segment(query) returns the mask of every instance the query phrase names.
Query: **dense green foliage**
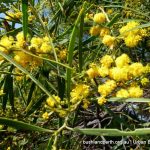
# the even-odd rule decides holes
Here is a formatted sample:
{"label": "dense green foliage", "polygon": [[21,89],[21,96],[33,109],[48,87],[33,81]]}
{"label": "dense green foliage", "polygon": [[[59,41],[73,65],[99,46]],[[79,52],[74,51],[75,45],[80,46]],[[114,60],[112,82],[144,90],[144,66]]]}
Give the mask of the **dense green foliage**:
{"label": "dense green foliage", "polygon": [[7,0],[0,0],[0,95],[0,150],[34,150],[39,149],[52,150],[63,149],[67,150],[88,149],[148,149],[150,142],[150,120],[149,116],[150,106],[150,25],[150,0],[113,0],[89,1],[75,0],[15,0],[11,1]]}

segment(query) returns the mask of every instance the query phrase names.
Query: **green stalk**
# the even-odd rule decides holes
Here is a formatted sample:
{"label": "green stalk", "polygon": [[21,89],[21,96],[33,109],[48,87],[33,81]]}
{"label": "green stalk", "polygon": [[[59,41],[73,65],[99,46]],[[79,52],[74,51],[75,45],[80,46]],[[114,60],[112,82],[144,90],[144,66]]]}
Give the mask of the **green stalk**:
{"label": "green stalk", "polygon": [[82,14],[81,17],[80,25],[79,38],[79,72],[83,71],[82,70],[83,61],[82,50],[82,45],[83,31],[84,18],[84,14]]}
{"label": "green stalk", "polygon": [[27,32],[28,34],[28,0],[22,0],[22,7],[23,21],[23,30],[24,38],[26,41]]}
{"label": "green stalk", "polygon": [[[80,11],[75,23],[74,28],[73,26],[73,31],[72,31],[70,40],[68,48],[68,56],[67,60],[70,68],[71,66],[72,68],[73,54],[74,49],[75,45],[75,42],[77,34],[78,29],[78,25],[80,21],[81,17],[84,12],[86,4],[86,2],[84,2],[84,3],[81,10]],[[66,88],[67,92],[68,102],[70,101],[70,97],[71,81],[72,71],[69,69],[67,69],[67,74],[66,72],[67,78],[67,90]]]}

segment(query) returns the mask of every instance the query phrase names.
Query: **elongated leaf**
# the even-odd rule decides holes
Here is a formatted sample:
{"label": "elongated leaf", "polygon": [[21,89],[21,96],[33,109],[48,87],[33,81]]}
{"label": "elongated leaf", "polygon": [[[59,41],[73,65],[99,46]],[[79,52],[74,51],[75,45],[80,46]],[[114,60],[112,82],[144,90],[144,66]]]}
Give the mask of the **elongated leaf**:
{"label": "elongated leaf", "polygon": [[84,134],[89,135],[104,136],[134,136],[150,134],[150,128],[140,128],[133,131],[123,131],[116,129],[103,129],[99,128],[95,129],[89,128],[80,129],[78,128],[74,128],[74,131]]}
{"label": "elongated leaf", "polygon": [[83,32],[84,18],[84,14],[82,14],[81,17],[80,24],[79,37],[79,71],[81,72],[82,71],[83,61],[83,57],[82,52],[83,54],[82,48],[82,44]]}
{"label": "elongated leaf", "polygon": [[[77,34],[78,27],[76,26],[79,24],[81,17],[85,10],[86,3],[84,3],[81,9],[81,11],[80,11],[75,23],[73,30],[71,34],[71,36],[68,49],[68,55],[67,59],[68,61],[69,67],[72,67],[73,56],[73,52],[75,47],[75,42]],[[66,72],[67,78],[67,93],[68,99],[70,99],[70,95],[71,81],[71,75],[72,73],[70,69],[67,69],[67,74]]]}
{"label": "elongated leaf", "polygon": [[115,15],[112,19],[107,25],[109,27],[110,27],[115,23],[119,20],[118,19],[121,15],[119,13],[115,14]]}
{"label": "elongated leaf", "polygon": [[[27,105],[30,103],[32,96],[36,86],[35,82],[34,81],[31,85],[30,89],[27,100]],[[40,77],[39,76],[39,73],[37,73],[35,77],[36,78]]]}
{"label": "elongated leaf", "polygon": [[65,79],[62,77],[58,76],[57,78],[58,86],[58,94],[61,99],[62,100],[63,100],[65,92]]}
{"label": "elongated leaf", "polygon": [[[12,106],[12,109],[14,109],[14,104],[13,89],[13,82],[12,78],[10,74],[6,75],[4,87],[4,91],[3,92],[5,93],[3,97],[3,99],[2,106],[4,111],[6,108],[6,106],[8,99],[9,98],[11,106]],[[12,65],[9,70],[9,72],[12,72],[13,68],[13,65]]]}
{"label": "elongated leaf", "polygon": [[0,117],[0,124],[5,125],[12,127],[16,129],[20,129],[32,131],[45,132],[51,133],[54,131],[40,127],[33,125],[32,125],[28,123],[24,123],[24,122],[11,119]]}
{"label": "elongated leaf", "polygon": [[137,103],[141,102],[140,103],[142,102],[147,103],[145,102],[150,102],[150,99],[148,98],[119,98],[116,97],[108,99],[109,102],[116,102],[114,101],[119,102],[139,102]]}
{"label": "elongated leaf", "polygon": [[46,98],[48,96],[44,95],[38,99],[34,104],[32,103],[31,105],[29,104],[25,111],[26,111],[26,116],[28,116],[34,112],[34,111],[39,109],[42,103]]}
{"label": "elongated leaf", "polygon": [[26,40],[26,38],[28,31],[28,0],[22,0],[22,7],[23,21],[23,31],[24,37]]}
{"label": "elongated leaf", "polygon": [[9,85],[9,97],[10,105],[12,106],[12,110],[14,110],[14,97],[13,84],[13,77],[11,75],[9,81],[10,81],[8,87]]}

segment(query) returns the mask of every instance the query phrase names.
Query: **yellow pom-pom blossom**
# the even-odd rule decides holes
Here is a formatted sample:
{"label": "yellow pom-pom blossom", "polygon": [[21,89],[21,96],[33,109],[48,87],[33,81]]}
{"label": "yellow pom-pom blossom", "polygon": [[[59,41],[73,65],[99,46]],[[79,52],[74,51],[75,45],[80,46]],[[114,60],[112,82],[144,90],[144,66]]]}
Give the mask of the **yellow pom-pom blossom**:
{"label": "yellow pom-pom blossom", "polygon": [[127,90],[125,89],[120,89],[118,92],[117,90],[116,97],[119,97],[122,98],[120,97],[127,98],[129,97],[129,94]]}
{"label": "yellow pom-pom blossom", "polygon": [[43,39],[39,37],[33,37],[30,42],[31,42],[31,46],[30,44],[29,49],[31,50],[35,49],[36,51],[36,52],[40,53],[41,52],[40,48],[43,42]]}
{"label": "yellow pom-pom blossom", "polygon": [[114,61],[112,57],[110,55],[107,55],[103,56],[100,60],[100,62],[103,67],[108,67],[109,68],[113,62]]}
{"label": "yellow pom-pom blossom", "polygon": [[49,118],[49,116],[47,112],[45,112],[42,116],[42,118],[47,119]]}
{"label": "yellow pom-pom blossom", "polygon": [[141,80],[141,84],[144,86],[148,84],[150,82],[148,78],[142,78]]}
{"label": "yellow pom-pom blossom", "polygon": [[23,52],[17,52],[15,56],[14,55],[14,60],[20,64],[24,67],[25,67],[29,64],[32,59],[33,58],[29,55]]}
{"label": "yellow pom-pom blossom", "polygon": [[117,81],[121,81],[124,80],[122,81],[128,80],[129,76],[129,67],[117,68],[119,67],[114,67],[110,69],[109,74],[110,78],[111,78]]}
{"label": "yellow pom-pom blossom", "polygon": [[50,44],[46,42],[44,42],[41,46],[40,48],[41,52],[46,53],[50,52],[52,48]]}
{"label": "yellow pom-pom blossom", "polygon": [[107,99],[103,96],[101,97],[99,97],[98,100],[98,104],[101,105],[105,104],[107,101]]}
{"label": "yellow pom-pom blossom", "polygon": [[[12,36],[6,37],[8,36],[3,36],[0,41],[0,45],[4,46],[5,47],[8,49],[11,48],[14,42],[14,38]],[[2,49],[4,47],[1,48]],[[4,49],[5,49],[6,48],[4,48]],[[1,47],[1,46],[0,46],[0,47]]]}
{"label": "yellow pom-pom blossom", "polygon": [[59,116],[63,118],[66,117],[67,113],[67,111],[62,109],[58,109],[54,110],[59,114]]}
{"label": "yellow pom-pom blossom", "polygon": [[19,32],[16,36],[17,41],[16,42],[16,47],[21,48],[23,47],[25,42],[23,32]]}
{"label": "yellow pom-pom blossom", "polygon": [[106,77],[109,73],[109,69],[106,67],[100,67],[98,70],[100,76],[102,77]]}
{"label": "yellow pom-pom blossom", "polygon": [[133,97],[138,98],[143,96],[143,90],[138,86],[134,87],[132,87],[128,88],[129,96],[129,97]]}
{"label": "yellow pom-pom blossom", "polygon": [[130,61],[130,59],[128,55],[126,54],[122,54],[122,55],[116,58],[115,62],[116,66],[121,68],[125,66],[129,65]]}
{"label": "yellow pom-pom blossom", "polygon": [[141,42],[142,38],[140,35],[135,35],[131,34],[129,35],[124,39],[126,46],[131,47],[132,48],[137,46],[140,40]]}
{"label": "yellow pom-pom blossom", "polygon": [[63,49],[62,51],[61,49],[58,56],[60,60],[65,60],[67,56],[67,49]]}
{"label": "yellow pom-pom blossom", "polygon": [[[9,36],[3,36],[0,41],[0,51],[1,51],[7,54],[9,53],[9,48],[11,48],[12,47],[14,42],[14,38],[11,36],[7,37]],[[0,61],[4,59],[4,58],[0,56]]]}
{"label": "yellow pom-pom blossom", "polygon": [[143,74],[145,70],[144,66],[140,63],[134,63],[129,66],[130,74],[131,74],[135,77],[139,76]]}
{"label": "yellow pom-pom blossom", "polygon": [[96,64],[92,64],[94,65],[91,65],[91,69],[90,67],[86,72],[89,77],[90,78],[94,78],[98,76],[99,76],[99,70],[98,72],[99,68]]}
{"label": "yellow pom-pom blossom", "polygon": [[100,24],[105,22],[106,21],[106,17],[104,13],[98,13],[94,15],[93,21],[96,23],[100,23]]}
{"label": "yellow pom-pom blossom", "polygon": [[36,52],[41,53],[49,53],[50,52],[52,48],[50,44],[50,40],[47,36],[42,38],[38,37],[33,37],[31,40],[31,42],[30,49],[34,49],[32,48],[36,49]]}
{"label": "yellow pom-pom blossom", "polygon": [[102,96],[106,96],[110,94],[116,87],[117,86],[115,81],[113,80],[109,80],[107,81],[103,84],[98,86],[98,91],[101,95]]}
{"label": "yellow pom-pom blossom", "polygon": [[109,35],[110,34],[110,30],[108,28],[104,27],[100,29],[100,37],[104,37],[105,35]]}
{"label": "yellow pom-pom blossom", "polygon": [[91,27],[89,32],[91,36],[98,36],[100,33],[100,29],[102,29],[98,26],[94,26],[92,27]]}
{"label": "yellow pom-pom blossom", "polygon": [[77,86],[72,90],[70,94],[71,96],[71,101],[73,104],[76,103],[81,100],[87,97],[89,93],[89,86],[88,86],[84,84],[77,84],[79,85],[75,85]]}
{"label": "yellow pom-pom blossom", "polygon": [[[125,37],[128,36],[129,34],[138,34],[139,31],[139,29],[133,29],[134,28],[140,25],[138,22],[134,21],[128,22],[127,25],[122,27],[119,31],[122,36],[125,36]],[[132,31],[129,31],[129,30],[133,29]],[[128,32],[127,32],[128,31]]]}
{"label": "yellow pom-pom blossom", "polygon": [[116,38],[112,36],[108,35],[105,35],[103,38],[102,43],[107,46],[111,49],[113,49],[116,44]]}
{"label": "yellow pom-pom blossom", "polygon": [[[120,33],[125,42],[126,46],[131,47],[131,48],[137,46],[140,41],[141,41],[143,37],[147,36],[147,34],[146,29],[135,28],[141,24],[135,21],[130,21],[132,22],[128,22],[126,26],[124,26],[120,29]],[[129,31],[130,30],[132,31]]]}
{"label": "yellow pom-pom blossom", "polygon": [[[53,98],[52,97],[50,97],[46,101],[49,107],[52,107],[53,108],[56,105],[57,102],[58,104],[60,103],[60,97],[57,96],[56,95],[53,95]],[[55,98],[53,99],[53,98]],[[54,99],[56,99],[54,100]]]}

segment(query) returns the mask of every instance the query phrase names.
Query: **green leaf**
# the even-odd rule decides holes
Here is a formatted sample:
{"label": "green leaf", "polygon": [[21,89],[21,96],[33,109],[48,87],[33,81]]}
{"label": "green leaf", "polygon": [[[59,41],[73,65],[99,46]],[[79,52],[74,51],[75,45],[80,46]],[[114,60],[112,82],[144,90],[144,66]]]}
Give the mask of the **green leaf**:
{"label": "green leaf", "polygon": [[[4,91],[3,92],[5,93],[3,97],[2,106],[4,111],[6,109],[6,105],[9,98],[10,102],[10,103],[12,107],[13,110],[14,108],[14,102],[13,87],[13,77],[12,79],[11,74],[7,74],[5,80],[4,87]],[[12,72],[13,68],[14,68],[13,65],[12,65],[9,70],[9,72]]]}
{"label": "green leaf", "polygon": [[79,48],[78,46],[79,50],[79,71],[81,72],[82,71],[83,61],[83,54],[81,53],[83,53],[82,49],[83,45],[82,47],[83,32],[84,20],[84,14],[82,14],[81,17],[80,24],[79,37]]}
{"label": "green leaf", "polygon": [[[36,86],[35,82],[34,81],[31,85],[28,96],[27,101],[27,105],[30,103],[32,96]],[[39,72],[38,72],[35,77],[37,80],[39,76]]]}
{"label": "green leaf", "polygon": [[43,96],[39,98],[36,102],[32,103],[29,104],[25,111],[26,111],[26,117],[33,113],[34,111],[38,110],[41,106],[42,103],[46,98],[48,96],[44,95]]}
{"label": "green leaf", "polygon": [[[77,18],[75,22],[75,24],[72,31],[70,40],[68,48],[68,55],[67,60],[70,68],[71,67],[72,67],[73,56],[73,52],[75,47],[75,42],[77,34],[78,28],[79,27],[77,27],[80,21],[81,17],[85,10],[86,4],[86,2],[85,2],[82,7]],[[72,74],[71,76],[72,73],[70,69],[67,69],[67,74],[66,72],[67,78],[67,87],[66,91],[67,89],[67,94],[68,100],[70,99],[70,95],[71,83],[71,78]]]}
{"label": "green leaf", "polygon": [[116,14],[115,15],[112,19],[107,25],[107,27],[111,27],[113,24],[117,22],[119,17],[120,17],[122,16],[118,13]]}
{"label": "green leaf", "polygon": [[0,117],[0,124],[5,125],[12,127],[16,129],[20,129],[32,131],[45,132],[51,133],[54,131],[40,127],[33,125],[32,125],[28,123],[23,123],[25,122],[15,120],[2,117]]}
{"label": "green leaf", "polygon": [[109,97],[108,102],[136,102],[141,103],[142,102],[146,103],[150,102],[150,99],[148,98],[124,98],[112,97],[114,98],[110,98]]}
{"label": "green leaf", "polygon": [[23,21],[23,31],[24,37],[26,40],[26,38],[28,31],[28,0],[22,0],[22,7]]}
{"label": "green leaf", "polygon": [[95,129],[91,128],[86,128],[82,129],[78,128],[74,128],[74,131],[84,134],[89,135],[104,136],[134,136],[143,135],[150,134],[150,128],[140,128],[133,131],[124,131],[116,129],[105,129],[99,128]]}

